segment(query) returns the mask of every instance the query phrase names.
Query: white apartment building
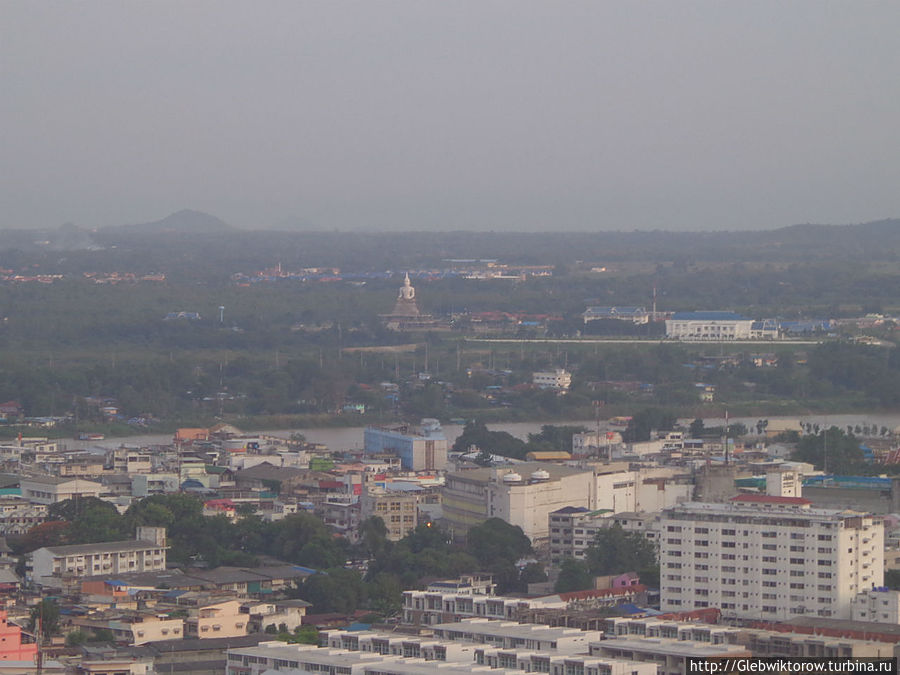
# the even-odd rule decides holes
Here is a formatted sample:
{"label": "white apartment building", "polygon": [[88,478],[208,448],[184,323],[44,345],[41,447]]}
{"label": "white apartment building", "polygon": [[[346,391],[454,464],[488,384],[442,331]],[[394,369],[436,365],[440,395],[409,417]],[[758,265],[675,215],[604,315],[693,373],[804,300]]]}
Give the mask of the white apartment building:
{"label": "white apartment building", "polygon": [[0,500],[0,535],[4,536],[24,534],[33,527],[43,522],[47,518],[48,508],[46,504],[35,504],[17,496],[2,496]]}
{"label": "white apartment building", "polygon": [[600,632],[509,622],[475,620],[447,625],[451,637],[407,635],[374,631],[323,631],[320,635],[322,647],[307,645],[288,645],[282,642],[264,642],[255,647],[228,649],[226,675],[245,675],[317,673],[342,673],[348,675],[420,675],[424,673],[436,673],[440,675],[462,675],[468,673],[489,673],[493,675],[511,675],[522,672],[539,672],[560,675],[657,675],[656,663],[587,655],[589,645],[600,637]]}
{"label": "white apartment building", "polygon": [[877,587],[860,592],[852,601],[852,620],[859,621],[900,624],[900,591],[889,589],[885,587]]}
{"label": "white apartment building", "polygon": [[114,575],[127,573],[161,571],[166,570],[166,541],[164,528],[137,527],[136,540],[44,547],[38,549],[29,554],[30,579],[39,585],[62,589],[69,583],[86,577],[98,575]]}
{"label": "white apartment building", "polygon": [[726,504],[688,502],[663,512],[660,523],[661,611],[684,611],[717,606],[725,618],[784,620],[798,614],[850,619],[852,601],[860,592],[883,584],[883,525],[880,519],[865,513],[811,508],[809,499],[760,495],[739,495]]}
{"label": "white apartment building", "polygon": [[430,587],[426,591],[410,590],[403,591],[403,623],[421,625],[447,624],[468,619],[489,619],[503,621],[519,621],[522,615],[530,611],[549,610],[566,610],[578,605],[588,605],[592,607],[612,607],[625,602],[639,602],[646,598],[645,586],[634,586],[614,589],[601,589],[580,593],[574,598],[564,594],[528,598],[488,595],[475,595],[465,592],[452,592]]}
{"label": "white apartment building", "polygon": [[607,510],[592,511],[582,507],[565,507],[549,515],[550,538],[549,548],[551,563],[558,566],[565,558],[584,559],[586,551],[593,543],[598,532],[617,524],[628,532],[638,532],[654,544],[658,546],[660,513],[642,513],[630,512],[615,514]]}
{"label": "white apartment building", "polygon": [[651,617],[642,618],[610,617],[603,628],[605,639],[657,639],[713,645],[739,645],[750,650],[754,657],[886,657],[893,656],[894,644],[887,642],[873,642],[842,637],[801,633],[793,633],[692,622],[682,622]]}
{"label": "white apartment building", "polygon": [[540,388],[567,391],[571,385],[572,378],[571,373],[564,369],[556,369],[552,371],[538,372],[533,372],[532,380],[534,385]]}

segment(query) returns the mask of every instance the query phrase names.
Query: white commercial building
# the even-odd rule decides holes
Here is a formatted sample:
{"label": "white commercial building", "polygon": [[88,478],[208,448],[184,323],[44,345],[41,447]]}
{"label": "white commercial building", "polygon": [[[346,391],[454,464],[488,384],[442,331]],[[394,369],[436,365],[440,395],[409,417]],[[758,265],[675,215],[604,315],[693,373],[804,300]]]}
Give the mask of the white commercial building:
{"label": "white commercial building", "polygon": [[739,495],[728,504],[688,502],[663,512],[660,523],[661,610],[684,611],[718,606],[725,618],[784,620],[797,614],[850,619],[852,602],[858,593],[883,584],[883,524],[879,518],[859,512],[810,508],[809,499],[760,495]]}
{"label": "white commercial building", "polygon": [[22,478],[20,482],[21,493],[23,498],[33,503],[48,505],[74,498],[94,497],[99,498],[104,489],[100,483],[80,478],[66,478],[51,476],[31,476]]}
{"label": "white commercial building", "polygon": [[698,312],[676,312],[671,319],[666,319],[666,337],[681,340],[714,340],[712,341],[751,339],[753,320],[745,318],[735,313],[724,311],[700,311]]}
{"label": "white commercial building", "polygon": [[539,462],[527,462],[508,467],[471,469],[447,474],[442,493],[442,503],[445,522],[456,536],[464,537],[470,527],[494,516],[519,527],[535,542],[542,542],[549,538],[549,514],[566,506],[583,507],[592,511],[604,509],[614,513],[630,511],[658,511],[690,498],[691,486],[675,477],[669,468],[629,471],[627,463],[606,465],[598,464],[589,469]]}

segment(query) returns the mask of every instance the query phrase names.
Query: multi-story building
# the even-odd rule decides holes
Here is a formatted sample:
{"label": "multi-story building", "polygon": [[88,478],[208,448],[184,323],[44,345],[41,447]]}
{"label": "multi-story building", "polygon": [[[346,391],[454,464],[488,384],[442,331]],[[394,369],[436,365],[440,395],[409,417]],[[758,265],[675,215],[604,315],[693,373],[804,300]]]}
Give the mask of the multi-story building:
{"label": "multi-story building", "polygon": [[650,662],[658,667],[658,675],[683,675],[688,672],[686,662],[690,657],[711,659],[732,658],[745,658],[753,655],[745,646],[734,644],[714,644],[684,640],[660,638],[619,638],[589,643],[589,655],[605,658],[631,660],[637,662]]}
{"label": "multi-story building", "polygon": [[403,623],[419,625],[433,625],[473,618],[541,623],[535,619],[542,612],[563,612],[573,610],[610,608],[623,603],[642,603],[647,600],[646,586],[637,585],[627,587],[590,590],[530,598],[488,595],[430,587],[424,591],[408,590],[403,592]]}
{"label": "multi-story building", "polygon": [[38,651],[38,646],[34,641],[33,637],[29,636],[24,639],[22,628],[8,622],[8,614],[6,610],[0,610],[0,663],[12,661],[17,661],[26,663],[34,661]]}
{"label": "multi-story building", "polygon": [[229,638],[247,634],[249,616],[241,611],[241,603],[236,600],[226,600],[221,602],[209,604],[199,604],[190,610],[189,615],[184,624],[185,636],[203,639],[212,638]]}
{"label": "multi-story building", "polygon": [[864,513],[810,508],[811,501],[802,498],[759,495],[739,495],[726,504],[688,502],[663,512],[660,523],[661,610],[684,611],[707,607],[720,607],[724,617],[781,620],[797,614],[810,614],[825,617],[850,618],[853,599],[861,592],[883,584],[883,526],[880,519]]}
{"label": "multi-story building", "polygon": [[852,620],[896,624],[900,624],[900,591],[889,589],[885,587],[876,587],[861,592],[852,600]]}
{"label": "multi-story building", "polygon": [[791,633],[784,630],[768,630],[663,619],[652,617],[642,618],[612,617],[606,619],[603,629],[605,638],[612,640],[619,639],[656,639],[684,641],[712,645],[741,645],[757,657],[885,657],[893,655],[893,645],[889,644],[843,637],[832,637],[822,634]]}
{"label": "multi-story building", "polygon": [[360,501],[361,507],[361,519],[364,520],[372,516],[381,517],[387,529],[387,538],[392,541],[399,541],[408,533],[416,528],[418,523],[418,501],[416,493],[396,490],[389,490],[374,486],[365,484]]}
{"label": "multi-story building", "polygon": [[103,487],[100,483],[79,478],[69,478],[50,476],[30,476],[21,478],[20,484],[22,497],[30,502],[48,505],[74,498],[94,497],[99,498],[103,491]]}
{"label": "multi-story building", "polygon": [[600,320],[615,320],[629,322],[638,325],[647,324],[650,319],[650,315],[644,307],[619,307],[597,306],[589,306],[582,315],[584,324]]}
{"label": "multi-story building", "polygon": [[418,429],[408,426],[390,427],[366,427],[364,434],[364,446],[366,455],[391,453],[400,457],[402,467],[407,470],[418,471],[442,470],[446,468],[448,442],[438,421],[434,419],[423,419]]}
{"label": "multi-story building", "polygon": [[464,538],[470,527],[477,525],[492,517],[496,517],[521,528],[532,541],[548,538],[548,514],[570,504],[594,509],[596,502],[596,484],[594,471],[553,464],[534,462],[515,465],[515,469],[489,467],[448,473],[442,494],[444,520],[455,536]]}
{"label": "multi-story building", "polygon": [[585,508],[590,511],[606,510],[613,513],[639,511],[654,512],[688,499],[692,490],[690,483],[665,469],[630,471],[627,463],[605,465],[600,464],[588,469],[538,462],[525,462],[514,466],[473,469],[448,474],[442,491],[444,520],[455,536],[465,537],[469,528],[491,517],[497,517],[519,527],[538,545],[550,539],[549,514],[565,507]]}
{"label": "multi-story building", "polygon": [[660,513],[645,513],[627,512],[616,514],[609,510],[591,510],[581,507],[565,507],[549,514],[550,541],[549,549],[552,564],[559,564],[566,558],[584,559],[586,550],[592,545],[599,531],[617,525],[627,531],[641,534],[654,544],[658,546]]}
{"label": "multi-story building", "polygon": [[570,388],[572,379],[571,373],[564,369],[558,368],[552,371],[538,372],[533,372],[532,377],[532,381],[535,386],[544,389],[551,389],[561,391],[566,391]]}
{"label": "multi-story building", "polygon": [[109,630],[117,642],[123,642],[130,645],[138,645],[170,639],[182,639],[184,635],[184,620],[153,611],[109,610],[94,613],[75,618],[72,623],[77,627],[95,630]]}
{"label": "multi-story building", "polygon": [[48,508],[46,504],[36,504],[16,496],[2,496],[0,500],[0,535],[4,536],[24,534],[33,527],[43,522],[47,518]]}
{"label": "multi-story building", "polygon": [[161,571],[166,569],[166,537],[164,528],[142,526],[137,528],[136,540],[44,547],[38,549],[29,554],[30,576],[32,581],[44,586],[61,588],[86,577],[97,575],[113,575],[125,573]]}
{"label": "multi-story building", "polygon": [[671,319],[666,319],[666,337],[681,340],[731,340],[750,339],[753,320],[745,318],[736,313],[724,311],[700,311],[696,312],[676,312]]}

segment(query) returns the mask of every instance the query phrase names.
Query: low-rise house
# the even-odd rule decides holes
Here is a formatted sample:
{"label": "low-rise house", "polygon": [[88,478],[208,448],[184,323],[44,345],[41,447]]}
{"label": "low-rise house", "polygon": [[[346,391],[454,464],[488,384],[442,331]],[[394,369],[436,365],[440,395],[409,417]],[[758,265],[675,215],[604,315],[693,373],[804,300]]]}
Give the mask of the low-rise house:
{"label": "low-rise house", "polygon": [[249,633],[263,632],[273,626],[278,630],[285,629],[290,633],[303,623],[303,618],[310,603],[302,600],[286,600],[277,602],[246,602],[242,604],[241,611],[248,619],[247,629]]}
{"label": "low-rise house", "polygon": [[221,602],[199,605],[195,608],[190,610],[189,615],[185,622],[185,628],[186,636],[200,639],[243,636],[247,634],[248,616],[241,612],[241,604],[236,600],[227,600]]}
{"label": "low-rise house", "polygon": [[74,618],[72,624],[87,631],[109,630],[116,641],[130,645],[140,645],[150,642],[184,637],[184,619],[174,618],[166,614],[160,614],[150,611],[136,611],[108,610]]}

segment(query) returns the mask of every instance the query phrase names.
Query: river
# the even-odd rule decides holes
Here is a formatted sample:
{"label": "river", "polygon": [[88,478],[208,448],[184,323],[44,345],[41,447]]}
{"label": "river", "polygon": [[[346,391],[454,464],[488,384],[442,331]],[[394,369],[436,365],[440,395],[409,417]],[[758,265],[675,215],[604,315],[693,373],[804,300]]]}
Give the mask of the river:
{"label": "river", "polygon": [[[302,433],[309,442],[322,443],[332,450],[338,451],[362,448],[364,427],[321,428],[266,430],[259,433],[287,438],[294,432]],[[869,414],[843,414],[773,417],[762,418],[771,420],[782,419],[798,419],[803,423],[819,424],[823,428],[827,426],[836,426],[844,430],[848,425],[875,425],[892,429],[900,426],[900,413]],[[101,441],[62,441],[68,449],[89,448],[114,448],[120,445],[141,446],[168,444],[172,439],[171,435],[150,434],[111,438]],[[548,424],[565,425],[582,425],[591,429],[595,428],[596,420],[582,421],[521,422],[489,424],[489,428],[494,431],[505,431],[525,441],[529,433],[538,433],[542,425]],[[462,432],[463,426],[455,423],[442,426],[446,436],[451,445]],[[736,417],[728,419],[730,423],[742,423],[752,430],[760,417]],[[723,418],[709,418],[704,420],[705,426],[722,426]],[[691,420],[681,420],[687,424]]]}

